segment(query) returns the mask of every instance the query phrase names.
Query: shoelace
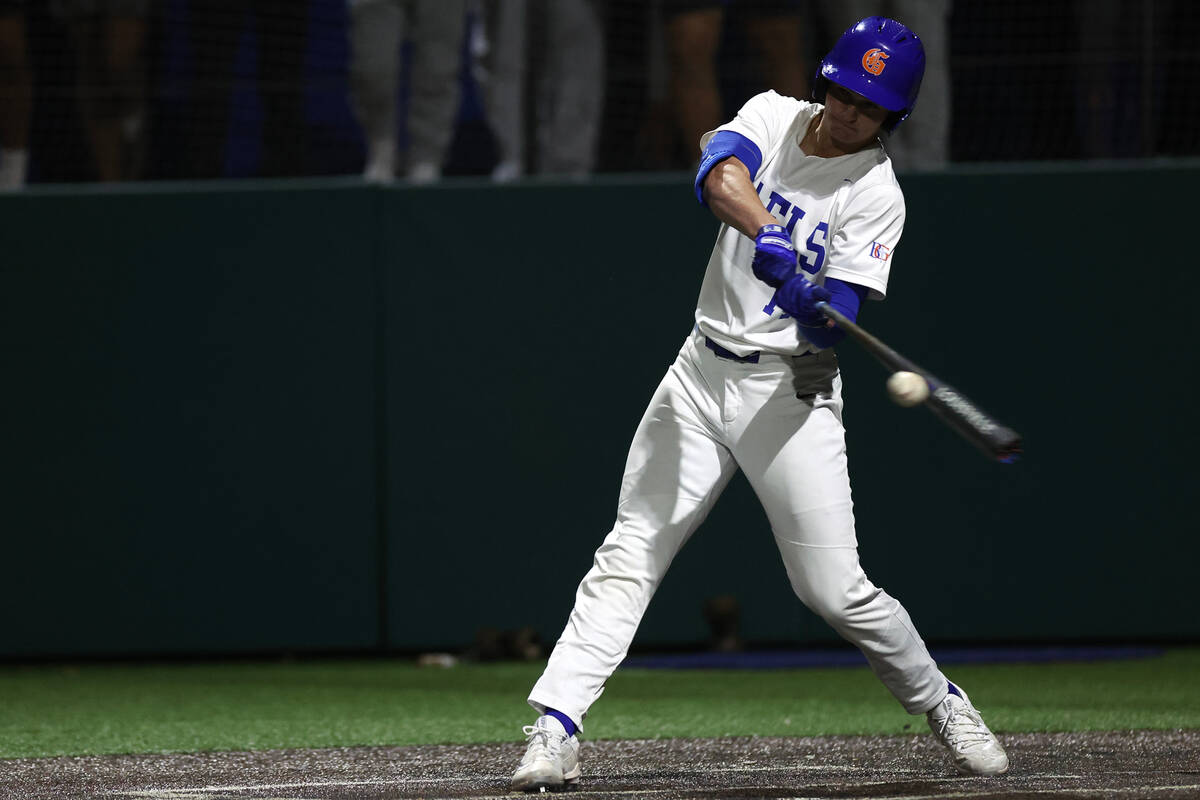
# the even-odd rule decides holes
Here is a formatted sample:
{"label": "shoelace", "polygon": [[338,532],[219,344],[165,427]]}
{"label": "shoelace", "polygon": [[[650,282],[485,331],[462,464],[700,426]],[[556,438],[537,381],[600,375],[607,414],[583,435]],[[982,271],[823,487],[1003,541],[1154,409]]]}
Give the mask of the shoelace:
{"label": "shoelace", "polygon": [[955,748],[965,750],[972,746],[985,744],[990,740],[990,736],[985,727],[981,715],[971,707],[964,704],[948,704],[949,713],[941,723],[938,734],[951,743]]}
{"label": "shoelace", "polygon": [[[526,725],[522,729],[527,738],[527,742],[532,745],[538,740],[538,747],[543,751],[546,758],[553,759],[557,758],[563,742],[564,738],[547,729],[532,725]],[[531,750],[527,753],[538,754],[536,750]]]}

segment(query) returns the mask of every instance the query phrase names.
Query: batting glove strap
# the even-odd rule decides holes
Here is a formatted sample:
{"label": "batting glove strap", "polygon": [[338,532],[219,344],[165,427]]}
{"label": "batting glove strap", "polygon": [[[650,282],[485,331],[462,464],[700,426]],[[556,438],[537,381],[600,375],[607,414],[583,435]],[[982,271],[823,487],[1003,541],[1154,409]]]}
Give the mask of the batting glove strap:
{"label": "batting glove strap", "polygon": [[782,225],[768,224],[761,227],[755,238],[755,251],[752,263],[752,270],[756,277],[774,288],[780,288],[787,280],[796,275],[797,261],[797,254],[789,234]]}

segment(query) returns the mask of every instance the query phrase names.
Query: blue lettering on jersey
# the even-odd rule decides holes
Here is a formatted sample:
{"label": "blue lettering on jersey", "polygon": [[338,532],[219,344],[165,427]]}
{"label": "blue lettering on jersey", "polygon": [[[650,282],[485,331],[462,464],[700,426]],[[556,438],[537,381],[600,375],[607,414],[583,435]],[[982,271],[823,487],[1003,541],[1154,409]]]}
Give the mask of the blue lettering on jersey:
{"label": "blue lettering on jersey", "polygon": [[798,221],[803,218],[805,214],[804,210],[797,206],[792,209],[792,212],[788,220],[786,227],[787,232],[791,235]]}
{"label": "blue lettering on jersey", "polygon": [[[774,214],[774,209],[778,208],[781,215],[786,215],[791,208],[792,204],[776,192],[772,191],[769,196],[769,200],[766,206],[767,212]],[[784,221],[783,217],[779,217],[781,222]]]}
{"label": "blue lettering on jersey", "polygon": [[[828,223],[822,220],[812,230],[806,240],[807,251],[798,251],[799,265],[804,272],[813,276],[820,272],[826,259],[828,239]],[[798,222],[805,217],[806,212],[798,206],[795,206],[778,192],[771,190],[764,201],[768,212],[772,213],[786,229],[789,235],[793,235]],[[764,314],[773,315],[776,309],[776,300],[772,296],[772,300],[763,308]],[[756,191],[762,198],[766,183],[760,182],[756,187]],[[784,312],[783,318],[790,317]]]}
{"label": "blue lettering on jersey", "polygon": [[819,233],[823,242],[827,239],[828,224],[822,220],[810,234],[806,242],[807,249],[815,254],[815,261],[810,264],[804,252],[799,254],[800,263],[803,270],[814,275],[819,273],[824,263],[826,252],[824,245],[815,241]]}

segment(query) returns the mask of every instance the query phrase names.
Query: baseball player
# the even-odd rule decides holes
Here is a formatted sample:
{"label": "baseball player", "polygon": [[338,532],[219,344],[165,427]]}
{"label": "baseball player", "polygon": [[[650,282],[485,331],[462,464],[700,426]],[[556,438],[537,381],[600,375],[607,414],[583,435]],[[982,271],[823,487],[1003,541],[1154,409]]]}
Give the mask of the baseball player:
{"label": "baseball player", "polygon": [[615,523],[578,588],[571,616],[528,700],[542,716],[524,729],[529,745],[511,781],[514,789],[558,788],[580,780],[578,737],[588,711],[625,655],[646,607],[674,557],[704,518],[735,471],[741,468],[765,509],[792,587],[799,599],[863,652],[872,670],[909,713],[924,715],[963,773],[993,775],[1008,769],[1007,755],[962,690],[940,673],[902,604],[870,582],[859,565],[842,418],[842,383],[834,347],[842,335],[817,308],[823,300],[854,320],[864,299],[885,297],[893,253],[903,230],[906,208],[885,147],[887,135],[909,115],[915,104],[925,64],[923,45],[911,30],[890,18],[868,17],[847,30],[820,64],[814,80],[815,104],[769,92],[750,98],[734,120],[701,137],[703,154],[695,183],[697,197],[722,222],[700,291],[695,327],[657,389],[635,434],[626,464]]}

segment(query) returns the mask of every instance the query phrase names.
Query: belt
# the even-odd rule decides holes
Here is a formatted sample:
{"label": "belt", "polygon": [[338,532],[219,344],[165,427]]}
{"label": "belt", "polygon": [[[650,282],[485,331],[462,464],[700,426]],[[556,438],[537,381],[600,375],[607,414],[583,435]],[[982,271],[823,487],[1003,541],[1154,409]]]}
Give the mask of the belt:
{"label": "belt", "polygon": [[[747,363],[756,364],[760,362],[761,351],[754,351],[749,354],[744,356],[740,356],[725,348],[715,342],[709,338],[705,336],[705,346],[714,352],[718,357],[734,361],[740,363]],[[800,358],[816,355],[816,353],[809,351],[793,358]]]}
{"label": "belt", "polygon": [[712,351],[719,357],[742,363],[758,363],[760,358],[760,351],[755,351],[745,356],[740,356],[719,345],[709,338],[705,336],[705,346]]}

